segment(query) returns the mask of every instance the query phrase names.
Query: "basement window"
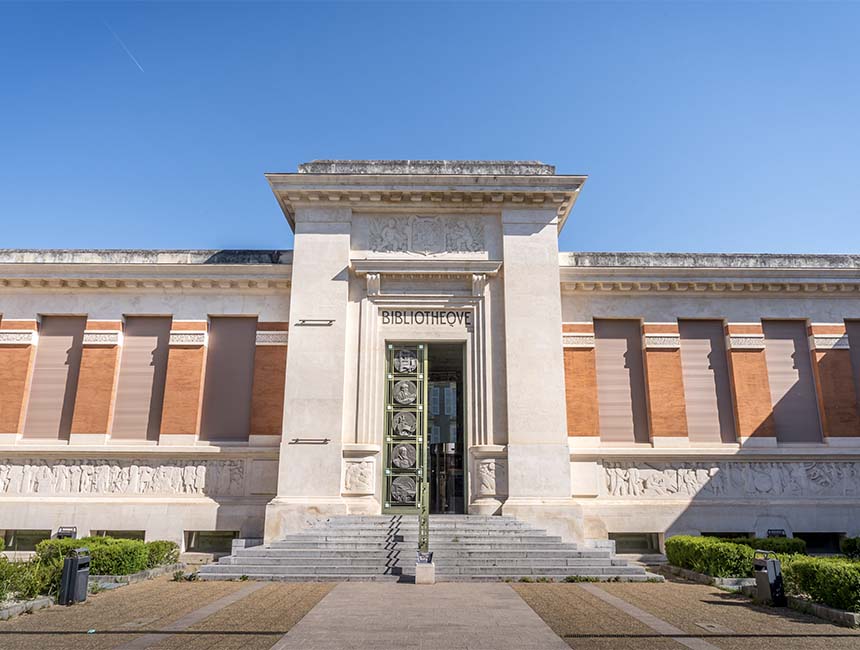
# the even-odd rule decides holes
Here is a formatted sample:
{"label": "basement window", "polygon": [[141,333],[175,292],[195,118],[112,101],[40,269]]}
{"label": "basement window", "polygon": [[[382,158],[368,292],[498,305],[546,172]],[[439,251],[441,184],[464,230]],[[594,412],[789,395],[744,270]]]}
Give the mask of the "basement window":
{"label": "basement window", "polygon": [[795,532],[793,536],[802,539],[806,542],[808,554],[836,554],[840,552],[840,542],[843,534],[835,532],[812,532],[808,533],[800,532]]}
{"label": "basement window", "polygon": [[609,539],[615,541],[616,545],[616,553],[622,554],[627,553],[659,553],[659,537],[658,533],[609,533]]}
{"label": "basement window", "polygon": [[185,546],[186,552],[217,553],[230,553],[232,546],[232,540],[239,537],[239,531],[185,531]]}
{"label": "basement window", "polygon": [[42,541],[51,538],[51,530],[47,529],[19,529],[15,530],[8,530],[2,531],[6,551],[34,551],[37,544]]}

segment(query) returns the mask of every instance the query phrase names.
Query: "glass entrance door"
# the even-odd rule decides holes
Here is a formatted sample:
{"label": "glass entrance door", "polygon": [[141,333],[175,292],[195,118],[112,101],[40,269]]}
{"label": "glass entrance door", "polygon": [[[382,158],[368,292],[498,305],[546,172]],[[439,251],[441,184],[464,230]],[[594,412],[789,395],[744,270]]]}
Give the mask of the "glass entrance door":
{"label": "glass entrance door", "polygon": [[428,349],[428,440],[430,504],[430,514],[465,514],[465,491],[463,418],[463,344],[429,344]]}

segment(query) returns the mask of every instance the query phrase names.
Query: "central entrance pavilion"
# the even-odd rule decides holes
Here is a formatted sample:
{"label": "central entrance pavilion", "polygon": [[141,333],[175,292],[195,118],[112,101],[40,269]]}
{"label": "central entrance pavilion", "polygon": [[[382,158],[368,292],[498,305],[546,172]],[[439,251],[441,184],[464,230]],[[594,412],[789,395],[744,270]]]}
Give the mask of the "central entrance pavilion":
{"label": "central entrance pavilion", "polygon": [[266,176],[295,234],[290,305],[290,345],[286,373],[285,413],[277,496],[267,506],[265,534],[267,542],[304,528],[321,516],[345,514],[416,514],[421,475],[429,476],[431,512],[441,514],[512,514],[569,539],[581,538],[581,519],[571,495],[570,459],[566,426],[557,238],[585,177],[555,175],[553,167],[539,163],[506,162],[320,161],[302,165],[297,173]]}

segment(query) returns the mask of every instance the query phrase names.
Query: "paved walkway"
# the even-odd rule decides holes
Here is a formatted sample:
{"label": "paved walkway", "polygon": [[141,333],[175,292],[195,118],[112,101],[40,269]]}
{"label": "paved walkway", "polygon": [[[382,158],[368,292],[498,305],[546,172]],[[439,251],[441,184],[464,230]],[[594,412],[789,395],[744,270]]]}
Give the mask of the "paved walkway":
{"label": "paved walkway", "polygon": [[860,630],[849,630],[792,610],[754,606],[748,599],[707,586],[672,580],[664,584],[644,583],[522,584],[487,583],[422,586],[392,583],[342,583],[171,582],[164,577],[99,594],[74,607],[54,607],[0,623],[0,650],[151,650],[412,650],[416,649],[527,650],[563,650],[567,648],[603,650],[855,650],[860,649]]}
{"label": "paved walkway", "polygon": [[416,585],[392,583],[344,583],[338,585],[271,650],[392,650],[444,649],[449,650],[569,650],[567,646],[507,584],[499,583]]}

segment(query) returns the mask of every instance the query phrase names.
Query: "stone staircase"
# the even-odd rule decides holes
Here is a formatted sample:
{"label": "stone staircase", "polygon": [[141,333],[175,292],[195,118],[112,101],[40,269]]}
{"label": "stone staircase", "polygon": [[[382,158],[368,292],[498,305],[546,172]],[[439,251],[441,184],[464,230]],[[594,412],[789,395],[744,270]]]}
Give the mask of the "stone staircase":
{"label": "stone staircase", "polygon": [[[408,581],[414,574],[417,544],[417,517],[383,516],[339,516],[319,520],[309,528],[265,546],[235,549],[234,554],[200,568],[199,578],[206,580],[231,580],[245,576],[253,580],[309,581]],[[565,542],[512,517],[472,515],[444,515],[430,517],[430,549],[434,555],[437,581],[484,581],[517,580],[522,578],[562,580],[577,575],[583,579],[638,581],[657,578],[638,565],[630,565],[624,560],[614,557],[608,549],[586,548]]]}

